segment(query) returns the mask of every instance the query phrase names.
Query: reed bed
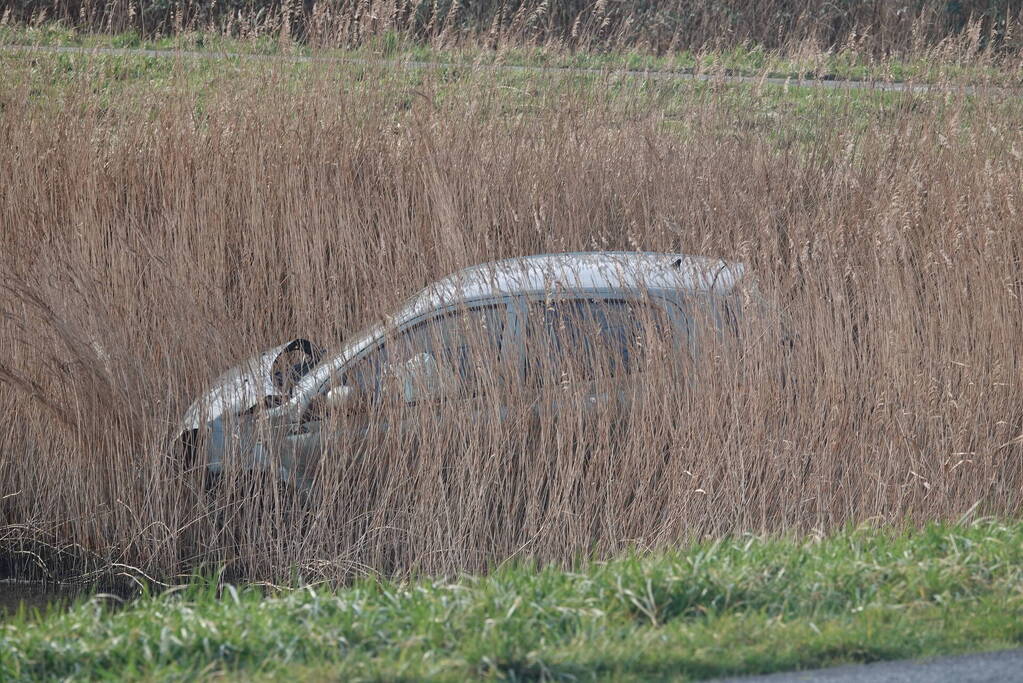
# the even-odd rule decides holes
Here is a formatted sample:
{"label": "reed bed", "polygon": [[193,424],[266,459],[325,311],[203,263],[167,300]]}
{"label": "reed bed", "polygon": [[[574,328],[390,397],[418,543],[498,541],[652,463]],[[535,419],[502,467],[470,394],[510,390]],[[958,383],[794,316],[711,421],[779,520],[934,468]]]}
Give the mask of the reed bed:
{"label": "reed bed", "polygon": [[[798,95],[768,88],[637,84],[610,77],[503,76],[487,71],[400,77],[379,69],[277,64],[160,66],[159,87],[130,87],[152,63],[36,57],[0,88],[0,311],[0,549],[12,574],[62,577],[124,572],[162,579],[214,564],[246,579],[344,579],[353,575],[482,572],[514,557],[570,566],[584,559],[743,532],[824,534],[851,522],[901,526],[973,515],[1017,516],[1021,499],[1021,342],[1023,137],[1018,100],[1005,96],[885,94],[807,111]],[[748,263],[764,296],[783,312],[791,347],[766,334],[711,343],[689,363],[665,353],[652,358],[629,409],[607,408],[594,425],[579,419],[568,388],[552,412],[548,393],[514,382],[480,397],[475,414],[454,400],[432,408],[416,433],[386,433],[357,454],[343,441],[321,468],[319,487],[300,506],[237,476],[213,493],[203,490],[201,472],[183,466],[174,443],[181,414],[210,380],[245,357],[299,335],[333,348],[438,277],[476,263],[532,253],[604,249],[697,253]],[[478,419],[500,406],[508,419]]]}

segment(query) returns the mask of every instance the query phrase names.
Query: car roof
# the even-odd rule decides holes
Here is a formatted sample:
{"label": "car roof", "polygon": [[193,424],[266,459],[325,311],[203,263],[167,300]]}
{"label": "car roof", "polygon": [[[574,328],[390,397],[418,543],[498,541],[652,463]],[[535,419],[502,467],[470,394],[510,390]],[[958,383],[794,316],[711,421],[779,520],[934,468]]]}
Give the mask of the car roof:
{"label": "car roof", "polygon": [[669,290],[728,294],[745,275],[746,269],[743,264],[714,258],[674,253],[602,251],[546,254],[511,258],[482,264],[463,269],[432,284],[415,296],[394,316],[393,321],[399,323],[438,308],[472,300],[524,294],[570,292]]}

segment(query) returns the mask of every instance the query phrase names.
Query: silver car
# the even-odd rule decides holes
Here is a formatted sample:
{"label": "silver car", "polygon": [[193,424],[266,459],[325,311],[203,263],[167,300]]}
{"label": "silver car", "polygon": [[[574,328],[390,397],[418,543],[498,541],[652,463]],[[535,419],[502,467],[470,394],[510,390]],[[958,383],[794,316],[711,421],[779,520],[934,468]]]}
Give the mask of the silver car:
{"label": "silver car", "polygon": [[[598,376],[625,383],[642,370],[645,355],[695,353],[697,319],[719,330],[739,322],[739,292],[746,302],[752,297],[762,304],[743,264],[679,254],[639,252],[590,252],[540,255],[505,260],[467,268],[430,285],[377,325],[353,336],[337,349],[327,352],[305,339],[296,339],[252,358],[217,379],[209,392],[194,402],[184,417],[180,437],[214,476],[233,466],[245,470],[272,470],[282,479],[304,489],[312,484],[318,463],[338,441],[353,439],[352,420],[364,430],[384,405],[413,405],[438,401],[469,400],[484,394],[507,391],[509,381],[539,389],[541,367],[553,372],[545,381],[568,382],[595,392]],[[347,415],[346,432],[326,429],[328,416]]]}

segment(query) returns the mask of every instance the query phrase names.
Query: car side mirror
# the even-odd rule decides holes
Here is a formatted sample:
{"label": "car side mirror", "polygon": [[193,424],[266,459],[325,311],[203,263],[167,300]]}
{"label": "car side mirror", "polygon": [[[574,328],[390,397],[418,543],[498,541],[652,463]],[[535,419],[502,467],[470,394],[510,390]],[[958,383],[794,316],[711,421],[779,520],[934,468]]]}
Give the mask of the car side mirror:
{"label": "car side mirror", "polygon": [[325,393],[320,395],[311,402],[301,421],[302,424],[321,421],[329,416],[348,415],[357,414],[365,411],[368,407],[368,401],[364,392],[356,387],[345,385],[338,385],[330,389]]}

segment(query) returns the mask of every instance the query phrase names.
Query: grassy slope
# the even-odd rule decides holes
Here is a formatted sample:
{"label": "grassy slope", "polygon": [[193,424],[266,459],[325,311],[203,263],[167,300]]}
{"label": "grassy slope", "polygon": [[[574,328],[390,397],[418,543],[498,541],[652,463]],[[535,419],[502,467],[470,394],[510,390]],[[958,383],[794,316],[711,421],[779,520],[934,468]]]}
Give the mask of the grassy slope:
{"label": "grassy slope", "polygon": [[[346,50],[332,49],[315,51],[320,56],[391,59],[460,64],[502,64],[529,66],[569,67],[585,69],[722,72],[731,74],[788,78],[820,78],[877,81],[984,83],[1018,87],[1023,81],[1023,62],[1011,59],[997,60],[985,54],[963,54],[953,49],[880,59],[851,50],[807,51],[801,54],[782,54],[754,46],[726,50],[680,51],[663,55],[655,55],[641,51],[609,52],[566,51],[557,47],[504,46],[498,51],[469,45],[446,48],[409,43],[393,35],[371,39],[359,49]],[[242,40],[201,32],[187,32],[170,37],[146,39],[133,32],[114,34],[85,33],[57,24],[50,23],[34,27],[0,26],[0,43],[24,45],[56,45],[96,47],[166,49],[238,53],[309,55],[314,51],[294,41],[285,45],[270,35]]]}
{"label": "grassy slope", "polygon": [[747,537],[697,545],[676,553],[629,557],[573,573],[554,569],[505,568],[486,578],[402,583],[368,581],[335,593],[322,589],[302,589],[264,597],[260,590],[226,588],[218,598],[211,584],[137,601],[120,610],[105,609],[99,601],[82,603],[65,613],[18,615],[0,627],[0,679],[25,679],[72,676],[145,678],[220,673],[239,676],[395,679],[429,677],[454,680],[481,674],[512,678],[560,677],[631,679],[702,678],[1017,646],[1023,641],[1023,524],[985,522],[966,526],[934,526],[904,536],[852,530],[821,541],[797,541]]}
{"label": "grassy slope", "polygon": [[[454,67],[430,71],[390,69],[384,66],[289,63],[267,64],[233,60],[196,60],[181,63],[159,57],[57,54],[48,55],[0,54],[0,85],[12,88],[29,83],[29,96],[50,101],[86,85],[107,108],[116,109],[163,92],[175,92],[201,103],[212,93],[228,89],[240,81],[255,82],[269,78],[297,89],[331,80],[343,88],[371,78],[401,107],[422,96],[425,85],[438,104],[448,99],[476,101],[481,116],[511,118],[530,115],[565,99],[582,99],[608,114],[610,124],[648,114],[656,117],[658,129],[686,138],[693,134],[695,104],[712,97],[725,104],[732,115],[716,122],[719,137],[750,135],[770,139],[782,147],[816,145],[822,131],[838,125],[859,136],[871,121],[890,117],[908,107],[943,117],[948,101],[930,95],[864,90],[841,91],[819,88],[791,88],[778,85],[734,84],[724,86],[704,82],[607,78],[594,74],[542,74],[527,72],[484,72],[471,68]],[[1020,100],[1009,96],[1000,102],[1015,111]],[[480,87],[495,95],[478,101]],[[970,117],[960,117],[960,126],[969,127]]]}
{"label": "grassy slope", "polygon": [[[447,51],[397,44],[383,47],[375,45],[343,55],[448,61],[454,64],[431,71],[394,69],[386,65],[276,62],[266,63],[232,59],[175,61],[162,57],[16,53],[0,54],[0,85],[11,88],[30,83],[30,95],[49,100],[86,85],[112,110],[170,90],[195,99],[200,106],[210,93],[227,90],[240,81],[255,82],[270,79],[300,89],[331,81],[344,88],[368,79],[376,82],[396,101],[407,103],[429,91],[439,104],[448,99],[474,101],[482,116],[508,117],[527,116],[558,102],[582,98],[619,121],[653,114],[659,129],[686,139],[693,134],[693,106],[709,96],[726,104],[732,115],[717,122],[721,138],[746,135],[773,140],[780,148],[815,146],[824,130],[840,127],[860,137],[872,121],[890,118],[906,108],[943,119],[950,102],[943,96],[878,91],[788,87],[768,84],[720,84],[688,81],[632,79],[596,74],[487,71],[456,65],[468,62],[493,62],[493,52]],[[215,51],[281,53],[280,45],[264,37],[255,41],[197,42],[196,33],[155,41],[143,41],[133,34],[116,36],[81,34],[52,24],[32,29],[0,26],[0,44],[34,44],[201,49]],[[535,50],[501,52],[503,62],[563,64],[611,68],[610,59],[630,59],[627,55],[578,54],[573,56]],[[745,73],[775,73],[759,61],[735,70]],[[1015,112],[1019,99],[1008,95],[998,100]],[[998,82],[1019,82],[1010,71],[1001,72]],[[501,95],[479,102],[479,88]],[[955,83],[973,82],[973,78],[959,73]],[[956,117],[962,128],[970,126],[970,117]],[[892,78],[891,63],[885,73],[873,75]],[[953,78],[949,72],[930,80]],[[295,45],[286,52],[304,52]]]}
{"label": "grassy slope", "polygon": [[[391,68],[386,65],[276,62],[267,63],[233,59],[180,61],[150,56],[132,56],[9,53],[0,55],[0,85],[12,89],[29,83],[29,95],[49,102],[86,85],[104,106],[114,110],[151,98],[156,93],[174,92],[195,99],[198,107],[214,93],[229,90],[240,82],[272,81],[296,89],[318,87],[328,80],[343,88],[357,87],[364,80],[376,81],[401,110],[428,91],[438,105],[448,100],[474,102],[481,116],[512,119],[556,106],[558,102],[582,99],[608,115],[609,126],[641,116],[652,116],[658,129],[684,139],[708,133],[706,120],[693,120],[699,103],[709,98],[726,105],[730,115],[715,121],[717,137],[750,136],[773,141],[780,149],[807,149],[817,145],[823,131],[839,127],[860,138],[873,122],[895,117],[909,108],[921,114],[946,119],[946,109],[974,105],[934,94],[816,88],[799,88],[768,84],[722,84],[676,80],[646,80],[595,74],[488,71],[455,65],[429,70]],[[141,41],[62,33],[56,38],[40,29],[35,42],[45,44],[149,45]],[[27,44],[26,33],[0,27],[0,43]],[[1015,116],[1021,100],[1006,95],[997,100]],[[970,126],[971,116],[954,117],[963,130]],[[427,59],[430,55],[420,52],[397,55]],[[482,99],[478,96],[482,87],[491,96]],[[245,46],[237,41],[224,49]],[[268,43],[264,47],[277,50],[276,44]]]}

